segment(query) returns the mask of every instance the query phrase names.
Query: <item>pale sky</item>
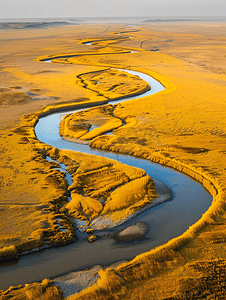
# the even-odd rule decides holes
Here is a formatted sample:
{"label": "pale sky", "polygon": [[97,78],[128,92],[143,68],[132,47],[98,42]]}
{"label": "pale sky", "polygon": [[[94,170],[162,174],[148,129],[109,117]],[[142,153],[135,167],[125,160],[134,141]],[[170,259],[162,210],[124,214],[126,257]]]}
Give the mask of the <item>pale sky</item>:
{"label": "pale sky", "polygon": [[0,18],[22,18],[69,17],[103,17],[144,16],[150,17],[161,16],[226,16],[226,0],[35,0],[1,0],[0,11]]}

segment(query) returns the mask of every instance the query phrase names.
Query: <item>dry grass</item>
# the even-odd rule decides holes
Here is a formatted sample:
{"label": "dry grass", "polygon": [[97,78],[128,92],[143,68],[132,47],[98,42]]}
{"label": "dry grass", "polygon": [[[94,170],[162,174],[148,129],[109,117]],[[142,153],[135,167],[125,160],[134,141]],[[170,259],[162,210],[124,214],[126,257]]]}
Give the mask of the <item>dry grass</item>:
{"label": "dry grass", "polygon": [[[1,63],[2,71],[0,75],[2,88],[0,93],[8,93],[7,87],[20,86],[26,88],[40,89],[44,95],[56,97],[46,102],[40,101],[26,105],[10,105],[4,102],[5,108],[1,108],[2,118],[1,153],[2,199],[8,202],[2,217],[9,216],[8,222],[2,222],[1,227],[8,229],[21,209],[17,207],[14,211],[14,202],[29,205],[27,218],[23,228],[14,226],[12,232],[1,233],[2,246],[7,242],[7,246],[24,243],[37,229],[36,222],[47,221],[52,226],[50,215],[44,220],[36,206],[44,203],[52,211],[56,212],[63,200],[64,182],[60,179],[62,191],[61,196],[53,181],[45,181],[50,171],[42,155],[52,150],[52,155],[57,157],[57,151],[36,141],[32,127],[37,121],[38,117],[56,111],[71,108],[83,98],[85,106],[92,101],[101,101],[105,99],[93,90],[86,91],[77,76],[84,73],[102,70],[111,67],[129,68],[150,74],[165,84],[166,90],[146,99],[127,102],[117,106],[114,112],[114,117],[128,121],[126,125],[117,130],[117,135],[97,137],[91,142],[92,146],[151,159],[156,162],[168,165],[184,172],[195,178],[208,188],[214,197],[212,207],[184,235],[159,248],[143,255],[113,271],[107,270],[102,276],[97,285],[71,298],[84,299],[167,299],[223,298],[225,282],[221,275],[224,271],[226,259],[224,229],[219,226],[226,225],[225,202],[225,166],[226,162],[225,135],[225,39],[218,34],[224,32],[225,26],[210,36],[207,26],[196,24],[196,34],[187,34],[190,30],[195,30],[195,26],[188,26],[185,33],[175,25],[159,30],[165,25],[140,26],[141,32],[132,40],[115,39],[112,43],[120,42],[120,49],[106,47],[109,40],[109,34],[98,34],[100,27],[91,25],[84,27],[89,33],[84,37],[74,28],[67,29],[68,35],[62,35],[63,42],[59,47],[59,37],[54,37],[54,31],[34,31],[32,40],[17,40],[17,33],[2,33],[1,47],[5,58]],[[63,67],[57,63],[49,65],[42,63],[33,62],[33,58],[40,56],[56,56],[65,53],[80,53],[87,54],[87,46],[70,42],[75,39],[75,31],[78,39],[83,38],[88,39],[95,33],[96,40],[101,39],[101,43],[94,46],[100,55],[84,55],[69,60]],[[100,161],[93,158],[90,165],[85,163],[82,154],[76,167],[81,171],[91,171],[101,166]],[[124,47],[140,50],[138,54],[117,54]],[[35,116],[25,119],[18,125],[20,115],[37,112]],[[121,25],[112,25],[111,31],[121,31]],[[57,101],[72,101],[73,103],[55,105]],[[58,28],[57,34],[64,33],[66,29]],[[21,37],[28,38],[28,33],[21,33]],[[41,39],[45,34],[49,39]],[[37,180],[41,185],[33,185]],[[143,51],[157,49],[161,51]],[[10,130],[17,127],[16,132]],[[153,26],[158,26],[154,32]],[[26,218],[21,214],[21,220]],[[74,66],[71,62],[79,64]],[[46,235],[51,233],[47,230]]]}
{"label": "dry grass", "polygon": [[43,279],[42,283],[38,283],[26,284],[25,286],[11,287],[8,290],[4,291],[0,291],[0,296],[1,300],[9,300],[7,299],[15,300],[19,300],[17,299],[24,300],[50,300],[54,299],[57,300],[61,300],[65,299],[62,291],[60,291],[58,287],[54,286],[53,286],[52,282],[48,279]]}
{"label": "dry grass", "polygon": [[19,259],[19,257],[17,249],[15,246],[10,246],[8,247],[4,247],[0,249],[0,262],[5,261],[13,260],[15,259]]}
{"label": "dry grass", "polygon": [[3,145],[1,156],[1,188],[0,205],[1,203],[0,244],[1,247],[15,245],[19,248],[19,253],[43,246],[42,233],[44,223],[52,231],[53,235],[55,231],[52,213],[57,211],[57,207],[50,202],[57,197],[62,198],[66,190],[66,182],[61,173],[51,170],[51,164],[46,161],[42,153],[33,149],[32,140],[32,129],[25,125],[16,128],[1,137],[1,141]]}
{"label": "dry grass", "polygon": [[138,94],[150,89],[150,86],[146,82],[142,80],[138,77],[125,72],[120,71],[116,70],[103,70],[105,71],[93,72],[84,74],[79,76],[85,88],[94,91],[108,99],[115,99],[135,94]]}
{"label": "dry grass", "polygon": [[[119,127],[122,125],[122,121],[118,118],[114,118],[111,113],[111,111],[105,114],[105,109],[101,107],[92,108],[84,112],[80,112],[65,116],[60,125],[60,131],[61,135],[65,138],[72,138],[84,140],[89,140],[95,138],[95,137]],[[90,129],[93,124],[95,127],[94,129]]]}
{"label": "dry grass", "polygon": [[89,223],[100,215],[104,215],[117,210],[114,219],[122,219],[128,214],[130,214],[149,204],[151,200],[156,198],[155,188],[151,179],[144,171],[138,168],[128,166],[119,162],[102,157],[96,157],[92,155],[82,154],[76,152],[63,150],[58,150],[56,155],[53,154],[53,150],[49,151],[49,155],[68,166],[68,171],[73,175],[73,182],[69,189],[71,192],[72,201],[65,206],[71,216],[75,217],[82,220],[87,220]]}
{"label": "dry grass", "polygon": [[24,93],[20,92],[1,92],[1,89],[0,91],[0,107],[2,107],[10,105],[23,105],[29,103],[29,102],[31,99],[32,98],[28,96]]}
{"label": "dry grass", "polygon": [[[150,177],[146,175],[146,176],[136,179],[130,182],[123,185],[114,191],[107,200],[105,204],[104,211],[103,209],[102,215],[108,214],[117,210],[121,210],[128,207],[144,198],[148,193],[148,191],[151,195],[150,188],[151,179]],[[148,196],[147,195],[147,203],[152,200],[150,196],[150,200]],[[155,193],[153,193],[153,196],[155,196]],[[154,187],[153,190],[154,192]]]}
{"label": "dry grass", "polygon": [[72,193],[71,195],[72,199],[71,199],[70,203],[67,204],[66,207],[69,211],[70,214],[74,217],[78,219],[84,220],[88,220],[90,221],[96,218],[100,214],[103,209],[103,205],[97,200],[89,197],[84,197],[77,193]]}
{"label": "dry grass", "polygon": [[[119,285],[116,277],[106,284],[106,279],[108,272],[99,280],[98,284],[75,296],[70,299],[89,299],[92,294],[92,299],[141,299],[175,299],[187,299],[210,298],[217,294],[222,300],[224,296],[224,279],[219,279],[217,270],[214,266],[212,271],[205,275],[186,272],[185,276],[181,278],[182,271],[181,267],[190,260],[202,260],[209,257],[205,250],[206,242],[212,258],[217,257],[225,258],[224,244],[225,238],[224,230],[219,230],[218,222],[225,225],[225,191],[224,187],[225,179],[225,149],[224,138],[225,132],[224,111],[225,78],[213,73],[203,72],[194,66],[182,62],[166,54],[145,52],[146,61],[151,61],[152,69],[164,75],[159,77],[166,87],[166,91],[152,97],[151,106],[145,99],[137,105],[137,101],[120,104],[114,111],[114,116],[126,120],[132,117],[132,126],[125,126],[116,131],[117,136],[106,136],[98,137],[91,142],[91,146],[149,158],[156,162],[168,165],[190,175],[202,183],[214,197],[213,204],[203,217],[184,234],[165,245],[138,257],[134,261],[119,267],[116,271],[121,281]],[[211,260],[207,265],[215,266],[219,264]],[[175,34],[177,39],[187,38]],[[210,233],[210,227],[214,224],[214,231]],[[102,60],[95,59],[96,63],[102,64]],[[142,60],[138,69],[142,70]],[[213,284],[208,285],[212,278]],[[147,71],[147,65],[143,70]],[[158,35],[163,36],[163,32]],[[132,64],[132,59],[128,62]],[[216,249],[221,249],[219,253]]]}

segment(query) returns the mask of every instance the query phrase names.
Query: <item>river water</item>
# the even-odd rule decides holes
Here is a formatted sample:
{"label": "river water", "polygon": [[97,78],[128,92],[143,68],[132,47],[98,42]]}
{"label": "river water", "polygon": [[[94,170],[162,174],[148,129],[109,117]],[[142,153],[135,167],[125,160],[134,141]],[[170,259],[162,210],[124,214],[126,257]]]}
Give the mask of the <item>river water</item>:
{"label": "river water", "polygon": [[[136,256],[166,242],[175,237],[179,236],[198,220],[211,204],[212,198],[204,188],[200,184],[188,177],[172,169],[156,164],[151,163],[150,161],[129,156],[91,148],[87,145],[71,143],[62,139],[59,134],[59,124],[62,113],[55,113],[40,119],[35,129],[37,137],[40,141],[61,149],[67,149],[107,157],[129,165],[144,169],[148,175],[152,177],[157,185],[161,190],[161,182],[173,191],[173,196],[172,200],[158,205],[144,212],[117,228],[121,230],[130,225],[139,221],[147,223],[149,227],[144,239],[140,242],[126,243],[117,243],[113,240],[104,236],[106,232],[96,232],[102,237],[94,243],[88,243],[86,233],[82,235],[78,235],[78,241],[63,247],[57,247],[36,252],[21,257],[19,261],[10,263],[2,263],[0,270],[0,289],[5,289],[12,285],[18,285],[40,280],[46,277],[49,278],[75,270],[81,270],[97,264],[104,265],[109,265],[114,262],[126,259],[130,260]],[[111,103],[113,104],[139,98],[159,92],[165,88],[163,86],[148,75],[133,71],[127,71],[133,74],[139,76],[151,85],[151,90],[141,96],[131,97]]]}

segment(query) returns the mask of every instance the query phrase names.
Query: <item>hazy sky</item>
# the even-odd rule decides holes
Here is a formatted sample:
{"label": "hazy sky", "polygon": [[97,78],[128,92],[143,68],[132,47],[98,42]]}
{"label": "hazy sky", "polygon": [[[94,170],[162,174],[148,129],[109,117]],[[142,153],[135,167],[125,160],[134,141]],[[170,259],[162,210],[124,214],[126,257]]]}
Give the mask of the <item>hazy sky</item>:
{"label": "hazy sky", "polygon": [[159,16],[226,16],[226,0],[38,0],[34,1],[30,0],[1,0],[0,13],[0,18],[10,18],[57,17],[90,17],[137,16],[148,16],[152,17]]}

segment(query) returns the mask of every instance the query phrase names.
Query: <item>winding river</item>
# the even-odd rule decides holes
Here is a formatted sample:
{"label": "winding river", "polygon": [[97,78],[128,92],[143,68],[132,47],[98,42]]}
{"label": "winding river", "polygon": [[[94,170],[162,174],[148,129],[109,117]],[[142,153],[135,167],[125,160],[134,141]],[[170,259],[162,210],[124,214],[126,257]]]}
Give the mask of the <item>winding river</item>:
{"label": "winding river", "polygon": [[[43,250],[22,256],[19,261],[0,265],[0,280],[1,284],[0,288],[5,289],[12,285],[18,285],[40,280],[45,277],[50,278],[74,270],[81,270],[97,264],[104,265],[109,265],[114,262],[126,259],[129,260],[141,253],[145,252],[178,236],[184,232],[201,217],[211,204],[212,198],[204,188],[199,183],[184,175],[172,169],[156,164],[154,164],[147,160],[137,158],[127,155],[118,154],[91,148],[87,145],[72,143],[62,139],[59,134],[59,124],[62,113],[56,113],[47,116],[40,119],[35,129],[37,137],[40,141],[61,149],[68,149],[107,157],[129,165],[144,169],[148,175],[152,177],[157,185],[157,189],[167,191],[166,184],[173,192],[173,196],[172,200],[158,205],[150,209],[145,211],[131,220],[118,227],[117,229],[122,229],[136,222],[141,221],[147,223],[149,227],[144,239],[140,242],[126,243],[117,243],[112,239],[105,236],[111,230],[99,232],[94,232],[102,237],[94,243],[88,243],[86,233],[82,234],[78,233],[78,241],[63,247],[57,247]],[[151,90],[141,96],[131,97],[121,100],[108,103],[115,104],[124,101],[141,98],[159,92],[165,88],[162,85],[148,75],[133,71],[126,71],[139,76],[150,84]]]}

